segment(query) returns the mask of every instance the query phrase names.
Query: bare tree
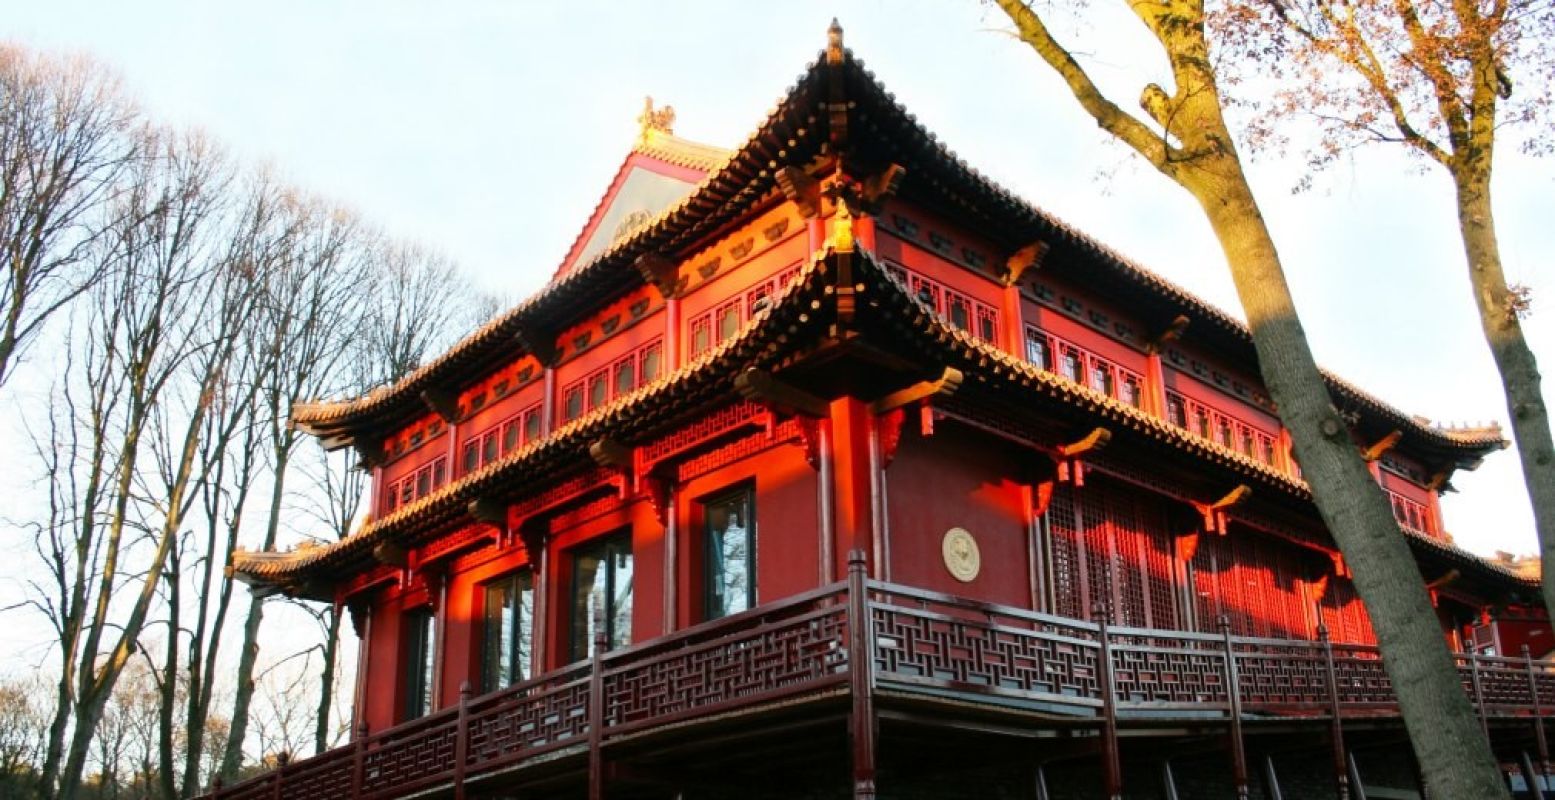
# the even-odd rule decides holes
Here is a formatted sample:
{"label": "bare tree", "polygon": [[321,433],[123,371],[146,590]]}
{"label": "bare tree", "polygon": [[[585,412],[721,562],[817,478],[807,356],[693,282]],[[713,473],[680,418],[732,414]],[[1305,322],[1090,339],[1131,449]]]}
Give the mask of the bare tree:
{"label": "bare tree", "polygon": [[1545,605],[1555,615],[1555,448],[1537,366],[1520,324],[1529,302],[1526,288],[1510,285],[1505,276],[1492,208],[1493,161],[1498,140],[1510,134],[1522,135],[1525,152],[1549,154],[1555,125],[1555,6],[1541,0],[1441,3],[1412,0],[1357,0],[1338,6],[1326,2],[1258,0],[1231,5],[1215,19],[1238,58],[1233,63],[1267,72],[1271,68],[1288,80],[1285,88],[1266,96],[1248,98],[1268,112],[1259,121],[1257,143],[1279,143],[1274,126],[1292,118],[1315,123],[1319,134],[1310,162],[1324,166],[1340,154],[1366,144],[1400,145],[1426,163],[1443,167],[1452,180],[1471,291],[1501,382],[1541,545]]}
{"label": "bare tree", "polygon": [[34,791],[51,712],[46,703],[49,690],[48,683],[40,674],[25,678],[0,679],[0,796],[23,797]]}
{"label": "bare tree", "polygon": [[[48,473],[52,514],[38,548],[49,571],[49,591],[41,601],[60,634],[62,673],[43,771],[45,793],[57,785],[57,797],[67,800],[77,794],[96,728],[153,609],[168,560],[194,497],[189,490],[203,423],[236,344],[232,324],[247,306],[233,291],[246,283],[224,264],[218,232],[228,174],[225,160],[200,138],[147,132],[145,154],[119,201],[123,206],[96,252],[110,263],[73,331],[76,340],[67,345],[74,367],[41,450]],[[153,497],[146,494],[148,475],[157,482]]]}
{"label": "bare tree", "polygon": [[88,255],[104,221],[102,212],[116,207],[106,202],[116,188],[118,176],[135,157],[135,109],[122,98],[116,77],[86,59],[40,56],[13,45],[0,44],[0,257],[8,267],[0,276],[0,386],[4,385],[18,359],[52,316],[93,284],[107,264]]}
{"label": "bare tree", "polygon": [[1250,328],[1263,379],[1294,442],[1295,451],[1322,518],[1342,550],[1373,623],[1418,761],[1433,792],[1445,797],[1506,797],[1508,791],[1460,684],[1417,565],[1385,499],[1365,465],[1315,363],[1287,283],[1279,254],[1245,173],[1224,109],[1224,103],[1201,0],[1134,0],[1129,7],[1154,38],[1169,69],[1171,90],[1149,82],[1138,99],[1144,118],[1131,113],[1106,96],[1071,51],[1056,41],[1041,11],[1024,0],[996,0],[1015,26],[1018,37],[1052,68],[1094,121],[1196,200],[1222,246]]}
{"label": "bare tree", "polygon": [[473,291],[449,259],[421,246],[381,238],[374,245],[374,266],[370,285],[372,298],[363,334],[364,358],[372,376],[381,382],[392,382],[416,369],[451,336],[461,334],[460,323],[469,318],[468,308],[476,303]]}

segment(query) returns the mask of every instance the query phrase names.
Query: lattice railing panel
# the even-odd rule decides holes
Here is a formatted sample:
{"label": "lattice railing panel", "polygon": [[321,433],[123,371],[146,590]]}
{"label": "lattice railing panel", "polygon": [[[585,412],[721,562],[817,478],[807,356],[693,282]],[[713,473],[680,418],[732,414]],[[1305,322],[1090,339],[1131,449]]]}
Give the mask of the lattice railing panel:
{"label": "lattice railing panel", "polygon": [[472,703],[469,712],[469,760],[472,767],[527,751],[535,752],[586,738],[588,731],[588,672],[586,668],[575,668],[515,687]]}
{"label": "lattice railing panel", "polygon": [[[1527,663],[1521,659],[1486,657],[1476,657],[1481,702],[1488,707],[1531,707],[1533,703],[1529,682]],[[1472,698],[1472,681],[1475,670],[1469,665],[1467,656],[1460,656],[1458,669],[1461,677],[1468,682],[1466,688]]]}
{"label": "lattice railing panel", "polygon": [[363,782],[370,796],[390,796],[410,783],[429,781],[440,775],[451,774],[455,758],[457,727],[449,720],[385,739],[365,754]]}
{"label": "lattice railing panel", "polygon": [[1187,640],[1173,646],[1119,643],[1111,648],[1115,692],[1120,703],[1139,704],[1188,704],[1217,706],[1229,702],[1224,651],[1212,640]]}
{"label": "lattice railing panel", "polygon": [[604,677],[606,731],[664,720],[700,710],[733,708],[746,702],[817,681],[846,670],[846,607],[839,604],[814,608],[805,605],[769,620],[757,616],[758,625],[712,641],[699,642],[636,662],[606,669]]}
{"label": "lattice railing panel", "polygon": [[1330,690],[1322,645],[1316,642],[1238,642],[1236,646],[1239,692],[1245,709],[1277,713],[1281,710],[1302,707],[1327,711],[1330,700]]}
{"label": "lattice railing panel", "polygon": [[1396,698],[1391,688],[1391,682],[1375,647],[1334,644],[1334,671],[1341,704],[1391,707],[1396,705]]}
{"label": "lattice railing panel", "polygon": [[1001,625],[995,621],[964,618],[922,609],[875,603],[870,605],[874,629],[877,672],[882,675],[949,683],[972,690],[976,687],[1059,697],[1096,699],[1100,693],[1097,645],[1078,639],[1061,626],[1034,620],[1003,620]]}
{"label": "lattice railing panel", "polygon": [[288,769],[285,775],[281,796],[282,800],[315,800],[319,798],[337,798],[349,796],[352,780],[353,759],[350,748],[338,748],[314,758],[299,762],[297,766]]}

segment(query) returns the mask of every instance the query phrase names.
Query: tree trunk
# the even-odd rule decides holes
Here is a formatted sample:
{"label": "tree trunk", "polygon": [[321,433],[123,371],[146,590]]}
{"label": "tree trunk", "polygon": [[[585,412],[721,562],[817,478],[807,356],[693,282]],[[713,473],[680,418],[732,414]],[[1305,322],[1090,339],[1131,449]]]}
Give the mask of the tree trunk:
{"label": "tree trunk", "polygon": [[1366,468],[1346,424],[1334,408],[1299,321],[1274,243],[1234,155],[1219,155],[1207,169],[1196,169],[1181,181],[1199,201],[1223,247],[1252,333],[1262,375],[1294,442],[1296,454],[1322,518],[1344,554],[1371,618],[1417,759],[1434,796],[1457,798],[1505,798],[1508,790],[1466,695],[1415,559],[1381,491]]}
{"label": "tree trunk", "polygon": [[324,644],[322,670],[319,701],[316,712],[315,733],[315,754],[320,754],[326,751],[329,746],[331,724],[330,720],[335,690],[335,673],[337,667],[341,626],[341,607],[336,606],[328,609],[327,639]]}
{"label": "tree trunk", "polygon": [[1542,398],[1541,381],[1534,355],[1528,345],[1518,319],[1517,298],[1508,288],[1502,268],[1492,210],[1489,158],[1454,170],[1459,224],[1467,259],[1470,283],[1486,341],[1501,377],[1512,431],[1519,453],[1525,484],[1533,511],[1543,570],[1542,590],[1545,606],[1555,620],[1555,451],[1547,409]]}

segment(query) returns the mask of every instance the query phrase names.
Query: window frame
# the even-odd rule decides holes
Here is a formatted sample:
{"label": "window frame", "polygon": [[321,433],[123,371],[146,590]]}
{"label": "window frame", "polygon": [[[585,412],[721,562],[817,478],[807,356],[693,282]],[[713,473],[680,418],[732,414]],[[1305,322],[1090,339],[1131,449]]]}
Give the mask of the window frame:
{"label": "window frame", "polygon": [[[607,565],[605,592],[607,607],[604,611],[604,618],[607,652],[614,647],[618,632],[615,628],[618,611],[615,607],[616,587],[616,568],[612,565],[616,555],[623,551],[632,558],[633,587],[632,592],[635,599],[635,585],[636,565],[631,530],[627,528],[591,538],[569,549],[570,587],[568,603],[569,634],[569,660],[575,662],[592,657],[594,642],[585,625],[579,625],[581,620],[579,607],[581,582],[578,560],[585,555],[605,554],[600,563]],[[621,646],[630,646],[632,632],[628,630]],[[632,610],[635,616],[635,602]]]}
{"label": "window frame", "polygon": [[[532,569],[527,566],[484,582],[480,584],[482,598],[480,676],[483,693],[498,691],[530,679],[534,676],[535,664],[532,639],[534,634],[535,582]],[[492,642],[494,628],[500,638],[501,623],[494,624],[493,592],[498,589],[504,589],[517,595],[513,634],[508,642]],[[496,674],[500,669],[500,660],[494,660],[493,656],[498,654],[498,648],[506,650],[509,666],[509,675]],[[523,598],[527,594],[529,598],[529,621],[525,624]],[[527,655],[528,665],[522,666],[521,655]]]}
{"label": "window frame", "polygon": [[402,720],[407,721],[424,717],[434,711],[437,671],[436,656],[437,614],[430,604],[407,609],[403,615],[402,626],[403,636],[401,654],[402,661],[400,674],[403,682],[402,709]]}
{"label": "window frame", "polygon": [[709,512],[713,507],[735,498],[742,498],[748,518],[745,525],[747,573],[746,600],[745,610],[756,608],[758,600],[758,553],[756,488],[754,482],[746,481],[705,496],[698,500],[702,533],[702,617],[705,622],[729,616],[716,599],[716,588],[720,585],[715,570],[720,558],[716,558],[714,532],[712,528],[712,516]]}

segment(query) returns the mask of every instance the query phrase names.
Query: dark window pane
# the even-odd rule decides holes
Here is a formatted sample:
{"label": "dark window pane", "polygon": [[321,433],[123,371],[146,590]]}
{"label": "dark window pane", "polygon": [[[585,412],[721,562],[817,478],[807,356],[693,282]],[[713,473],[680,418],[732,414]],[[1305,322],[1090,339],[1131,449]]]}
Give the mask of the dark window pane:
{"label": "dark window pane", "polygon": [[753,517],[753,499],[751,489],[745,488],[705,503],[707,583],[706,617],[713,619],[747,610],[755,604],[755,523]]}
{"label": "dark window pane", "polygon": [[635,386],[635,358],[629,357],[617,362],[614,368],[614,391],[616,396],[621,396],[631,391]]}
{"label": "dark window pane", "polygon": [[645,384],[657,379],[660,371],[662,356],[662,346],[655,343],[644,350],[641,357],[641,382]]}
{"label": "dark window pane", "polygon": [[482,442],[482,464],[489,464],[495,461],[498,455],[498,440],[496,432],[491,432],[484,436]]}
{"label": "dark window pane", "polygon": [[574,551],[573,564],[572,633],[571,652],[575,661],[592,655],[596,632],[603,632],[610,649],[630,644],[633,583],[633,559],[628,535],[619,535],[586,544]]}
{"label": "dark window pane", "polygon": [[717,325],[718,331],[718,341],[722,342],[733,337],[738,330],[740,319],[738,303],[730,303],[721,308],[718,313]]}
{"label": "dark window pane", "polygon": [[405,614],[405,646],[402,654],[405,672],[405,720],[423,716],[431,711],[435,669],[435,632],[434,617],[430,609],[418,609]]}
{"label": "dark window pane", "polygon": [[691,346],[689,355],[694,358],[706,351],[711,343],[711,315],[705,315],[691,322]]}
{"label": "dark window pane", "polygon": [[429,469],[423,469],[417,473],[416,480],[415,493],[416,497],[425,497],[429,492],[431,475]]}
{"label": "dark window pane", "polygon": [[446,459],[440,458],[433,463],[432,470],[432,485],[433,489],[439,488],[446,483]]}
{"label": "dark window pane", "polygon": [[1047,372],[1052,369],[1050,352],[1045,334],[1035,329],[1027,329],[1026,357],[1028,362]]}
{"label": "dark window pane", "polygon": [[1060,361],[1060,373],[1064,378],[1076,382],[1080,382],[1081,369],[1080,358],[1075,351],[1065,349],[1063,352]]}
{"label": "dark window pane", "polygon": [[503,578],[486,586],[482,683],[485,692],[495,691],[525,680],[531,676],[530,648],[533,625],[533,594],[530,574],[526,571]]}
{"label": "dark window pane", "polygon": [[591,411],[604,405],[608,398],[608,387],[606,375],[602,372],[589,378],[588,393],[588,407]]}
{"label": "dark window pane", "polygon": [[968,301],[964,298],[957,296],[951,296],[948,303],[950,321],[954,327],[963,330],[968,330],[970,321],[970,310]]}
{"label": "dark window pane", "polygon": [[479,466],[479,447],[477,441],[472,440],[465,444],[463,451],[462,469],[465,474],[472,472]]}
{"label": "dark window pane", "polygon": [[569,422],[581,416],[583,409],[583,386],[575,385],[566,392],[564,400],[564,420]]}
{"label": "dark window pane", "polygon": [[516,449],[519,443],[519,423],[516,421],[511,421],[504,424],[502,431],[502,450],[504,454],[509,453]]}
{"label": "dark window pane", "polygon": [[540,425],[541,421],[539,410],[537,409],[526,412],[524,418],[524,440],[526,444],[539,438],[541,431]]}

